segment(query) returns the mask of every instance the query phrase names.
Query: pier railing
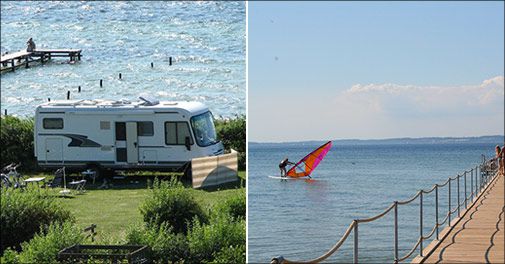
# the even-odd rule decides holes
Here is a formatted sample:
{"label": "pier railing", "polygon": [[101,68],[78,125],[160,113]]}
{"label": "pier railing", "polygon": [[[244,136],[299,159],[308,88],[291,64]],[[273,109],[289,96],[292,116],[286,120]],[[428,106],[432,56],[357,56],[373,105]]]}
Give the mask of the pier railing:
{"label": "pier railing", "polygon": [[[292,263],[315,263],[323,261],[335,253],[344,243],[352,232],[354,237],[353,246],[353,263],[359,263],[359,228],[362,224],[372,222],[381,218],[392,212],[394,213],[394,233],[393,258],[390,262],[399,263],[408,259],[418,250],[421,257],[423,256],[424,242],[435,235],[434,239],[440,240],[440,228],[446,224],[451,228],[451,221],[456,214],[459,219],[464,211],[479,197],[482,192],[497,174],[498,165],[496,159],[491,159],[487,160],[483,154],[483,159],[482,164],[464,172],[452,178],[450,176],[443,184],[435,184],[431,189],[418,191],[414,196],[407,200],[401,201],[395,201],[386,209],[382,212],[370,218],[354,219],[338,242],[329,250],[324,254],[317,258],[304,261],[295,261],[286,259],[282,256],[273,258],[271,263],[279,263],[283,264]],[[399,255],[398,214],[398,207],[412,203],[418,199],[419,197],[419,235],[417,241],[408,253],[402,256]],[[429,233],[425,235],[423,229],[425,212],[423,210],[423,195],[434,193],[435,197],[435,222],[433,227]],[[445,211],[441,214],[442,209],[439,205],[440,199],[439,195],[445,185],[447,188],[447,193],[448,205]],[[457,186],[457,195],[454,197],[451,191],[453,183]],[[457,205],[452,205],[450,201],[457,197]],[[464,190],[464,198],[461,197],[461,190]],[[440,221],[440,216],[445,217]]]}

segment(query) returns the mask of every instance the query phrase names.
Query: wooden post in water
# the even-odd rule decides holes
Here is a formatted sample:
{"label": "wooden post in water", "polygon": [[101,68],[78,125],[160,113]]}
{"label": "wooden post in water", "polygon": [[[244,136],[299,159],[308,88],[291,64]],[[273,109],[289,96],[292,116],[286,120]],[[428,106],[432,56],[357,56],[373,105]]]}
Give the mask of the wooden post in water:
{"label": "wooden post in water", "polygon": [[171,67],[172,63],[172,57],[169,57],[169,64]]}
{"label": "wooden post in water", "polygon": [[70,100],[70,91],[67,91],[67,100]]}
{"label": "wooden post in water", "polygon": [[50,98],[46,98],[48,99],[48,103],[49,102],[52,100]]}
{"label": "wooden post in water", "polygon": [[151,68],[153,68],[154,64],[153,66],[153,62],[151,62]]}
{"label": "wooden post in water", "polygon": [[103,81],[104,80],[100,79],[100,87],[103,87]]}
{"label": "wooden post in water", "polygon": [[122,75],[123,74],[119,73],[119,79],[122,79]]}
{"label": "wooden post in water", "polygon": [[81,86],[78,86],[78,93],[82,92],[81,91]]}

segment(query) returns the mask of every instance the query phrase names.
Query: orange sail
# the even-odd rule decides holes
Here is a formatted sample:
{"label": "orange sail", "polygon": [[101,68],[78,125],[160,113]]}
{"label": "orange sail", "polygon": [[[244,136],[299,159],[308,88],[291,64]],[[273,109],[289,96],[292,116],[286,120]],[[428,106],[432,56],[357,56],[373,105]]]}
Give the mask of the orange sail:
{"label": "orange sail", "polygon": [[287,172],[287,176],[294,177],[302,177],[309,176],[312,172],[326,155],[331,148],[333,142],[329,141],[306,156],[297,163]]}

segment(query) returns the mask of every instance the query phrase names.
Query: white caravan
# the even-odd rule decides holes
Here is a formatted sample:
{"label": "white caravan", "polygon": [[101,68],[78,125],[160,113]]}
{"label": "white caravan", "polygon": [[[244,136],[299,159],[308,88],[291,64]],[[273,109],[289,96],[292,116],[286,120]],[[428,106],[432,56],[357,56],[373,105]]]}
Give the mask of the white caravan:
{"label": "white caravan", "polygon": [[39,166],[43,168],[55,168],[63,166],[72,169],[93,168],[97,170],[106,169],[156,169],[177,170],[183,168],[192,158],[219,155],[225,153],[222,143],[217,140],[212,114],[204,104],[196,102],[159,102],[155,100],[148,100],[141,97],[139,102],[95,100],[71,100],[47,102],[36,107],[34,137],[34,150]]}

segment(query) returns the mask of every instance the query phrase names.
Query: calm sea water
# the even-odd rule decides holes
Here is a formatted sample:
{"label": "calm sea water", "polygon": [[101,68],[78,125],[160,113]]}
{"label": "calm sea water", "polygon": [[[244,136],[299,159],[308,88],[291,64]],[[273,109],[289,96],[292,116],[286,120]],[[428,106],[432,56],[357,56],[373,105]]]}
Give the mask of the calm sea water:
{"label": "calm sea water", "polygon": [[[11,2],[1,1],[1,53],[25,49],[27,39],[32,36],[38,48],[78,48],[83,50],[83,59],[74,65],[68,64],[68,59],[54,59],[52,63],[6,73],[1,75],[1,107],[12,114],[32,116],[36,105],[51,99],[65,99],[67,90],[71,90],[73,99],[124,99],[135,100],[140,96],[149,96],[164,100],[193,100],[203,102],[209,106],[215,115],[228,117],[245,114],[245,4],[238,2],[83,2]],[[175,59],[173,66],[169,66],[170,55]],[[104,88],[99,87],[99,79],[104,79]],[[77,93],[77,86],[82,86],[82,93]],[[117,79],[120,72],[124,80]],[[149,67],[154,61],[154,68]]]}
{"label": "calm sea water", "polygon": [[[436,183],[442,183],[448,178],[480,164],[482,154],[489,156],[493,154],[495,144],[458,144],[374,145],[334,145],[326,157],[312,175],[315,181],[293,180],[284,181],[268,178],[267,175],[279,175],[278,162],[287,156],[293,161],[298,160],[317,147],[315,143],[291,144],[249,144],[248,201],[248,254],[250,262],[268,262],[273,257],[281,255],[291,260],[306,260],[320,256],[332,247],[340,238],[354,219],[370,217],[380,213],[396,200],[406,200],[414,195],[420,189],[429,189]],[[393,216],[392,212],[376,222],[360,224],[359,229],[360,262],[393,262]],[[419,234],[419,199],[409,205],[399,207],[399,231],[400,255],[405,255],[414,246]],[[434,193],[424,196],[424,234],[428,235],[435,223]],[[353,233],[337,253],[328,260],[334,262],[352,262]],[[448,205],[447,188],[440,189],[440,214],[445,213]],[[456,198],[456,185],[454,181],[451,190]],[[470,175],[468,175],[467,191],[470,192]],[[464,194],[463,183],[461,180],[461,198]],[[451,203],[455,205],[457,201],[454,197]]]}

